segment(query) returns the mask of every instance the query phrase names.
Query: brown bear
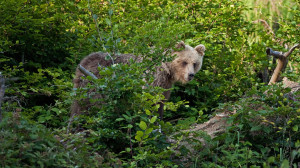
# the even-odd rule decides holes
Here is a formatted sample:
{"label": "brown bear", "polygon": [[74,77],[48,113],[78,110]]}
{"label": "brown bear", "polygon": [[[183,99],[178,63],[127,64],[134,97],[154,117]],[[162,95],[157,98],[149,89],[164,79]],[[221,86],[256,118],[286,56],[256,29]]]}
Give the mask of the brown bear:
{"label": "brown bear", "polygon": [[[201,44],[193,48],[189,45],[185,45],[184,42],[179,42],[176,46],[176,48],[183,48],[182,50],[171,53],[175,56],[175,59],[171,62],[162,63],[161,67],[157,67],[157,71],[153,74],[155,78],[152,85],[161,87],[165,89],[170,89],[175,82],[180,82],[184,84],[192,80],[197,72],[201,69],[205,50],[205,46]],[[98,68],[98,66],[104,67],[109,66],[113,64],[112,60],[108,60],[104,59],[109,55],[106,53],[95,52],[89,55],[83,59],[80,63],[80,65],[89,71],[96,75],[96,77],[100,78]],[[142,61],[141,58],[131,54],[121,54],[114,59],[114,63],[117,64],[122,63],[129,64],[130,59],[133,59],[139,62]],[[88,81],[80,78],[85,75],[77,68],[75,78],[73,82],[74,84],[74,88],[84,87]],[[79,114],[95,104],[91,104],[87,102],[85,104],[86,107],[81,107],[77,101],[74,101],[71,110],[71,114],[74,115]],[[159,113],[161,120],[163,116],[163,103],[161,103],[158,113]],[[163,93],[167,101],[170,96],[170,90]],[[98,97],[102,97],[99,94]]]}

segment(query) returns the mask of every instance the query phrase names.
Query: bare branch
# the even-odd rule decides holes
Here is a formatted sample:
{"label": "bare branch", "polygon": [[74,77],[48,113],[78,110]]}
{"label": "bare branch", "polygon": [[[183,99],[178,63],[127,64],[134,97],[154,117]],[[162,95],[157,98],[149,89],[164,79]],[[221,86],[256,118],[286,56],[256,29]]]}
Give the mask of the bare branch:
{"label": "bare branch", "polygon": [[271,55],[275,57],[275,58],[282,59],[286,58],[296,49],[294,48],[300,47],[300,44],[296,44],[292,47],[291,47],[289,51],[285,53],[277,51],[273,51],[271,48],[267,48],[266,53],[268,54],[266,55]]}
{"label": "bare branch", "polygon": [[98,79],[95,75],[87,70],[82,66],[81,66],[79,63],[78,68],[84,75],[89,76],[90,76],[94,79]]}
{"label": "bare branch", "polygon": [[291,47],[289,51],[285,53],[284,52],[284,57],[288,58],[287,57],[295,50],[293,49],[300,47],[300,44],[296,44],[292,47]]}
{"label": "bare branch", "polygon": [[268,55],[271,55],[278,59],[278,63],[269,82],[269,85],[276,83],[280,75],[281,71],[283,71],[285,66],[286,66],[288,59],[289,56],[295,49],[296,48],[300,46],[299,44],[297,44],[290,48],[290,50],[288,52],[284,53],[276,51],[274,51],[270,48],[269,47],[266,51]]}
{"label": "bare branch", "polygon": [[284,57],[284,53],[282,52],[277,51],[273,51],[271,48],[267,48],[266,52],[268,56],[269,55],[276,57],[274,58],[283,59]]}

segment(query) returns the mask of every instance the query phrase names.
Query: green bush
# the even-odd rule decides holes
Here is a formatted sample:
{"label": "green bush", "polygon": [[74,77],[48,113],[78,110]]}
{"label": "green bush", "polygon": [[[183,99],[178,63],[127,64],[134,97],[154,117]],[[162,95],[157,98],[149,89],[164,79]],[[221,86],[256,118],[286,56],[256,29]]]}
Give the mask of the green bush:
{"label": "green bush", "polygon": [[94,157],[82,146],[76,150],[73,149],[76,148],[68,144],[68,142],[59,141],[61,137],[55,136],[48,130],[43,126],[29,121],[25,119],[17,113],[14,113],[14,116],[9,115],[5,115],[4,119],[0,122],[0,163],[1,167],[77,167],[75,166],[84,167],[95,167],[100,164],[96,161],[97,157]]}
{"label": "green bush", "polygon": [[[286,95],[290,90],[277,86],[272,86],[257,90],[255,89],[251,90],[246,98],[242,98],[238,101],[224,104],[217,109],[216,112],[237,112],[227,120],[232,125],[227,128],[227,132],[208,142],[209,147],[200,152],[196,158],[198,158],[197,164],[201,167],[214,167],[218,166],[229,167],[236,167],[240,166],[253,167],[279,167],[287,164],[291,167],[295,167],[298,164],[300,157],[299,149],[300,145],[299,143],[300,135],[298,130],[300,121],[299,118],[300,113],[299,108],[299,102],[287,98]],[[299,90],[298,93],[294,93],[295,95],[299,95]]]}
{"label": "green bush", "polygon": [[[0,2],[0,72],[7,78],[19,80],[8,80],[2,110],[5,115],[10,113],[21,114],[19,120],[8,118],[1,122],[1,138],[5,143],[1,143],[1,166],[12,166],[61,167],[96,167],[114,166],[135,167],[251,167],[280,167],[294,166],[299,160],[298,110],[299,104],[286,99],[283,89],[274,87],[271,94],[267,96],[263,94],[265,90],[261,72],[267,68],[270,74],[275,66],[265,53],[266,46],[279,51],[287,51],[287,47],[299,42],[299,3],[292,0],[271,2],[270,0],[258,1],[254,0],[247,2],[240,0],[227,1],[223,0],[210,1],[206,0],[178,1],[163,0],[145,1],[100,1],[96,0],[82,1],[56,0],[40,1],[9,0]],[[108,52],[113,54],[130,53],[144,57],[144,64],[120,65],[101,69],[103,78],[95,81],[90,79],[92,84],[87,87],[102,92],[106,97],[101,100],[90,100],[105,102],[105,106],[91,109],[89,115],[75,116],[72,127],[68,126],[70,116],[69,109],[73,99],[72,82],[74,71],[80,59],[94,51]],[[202,43],[207,47],[202,70],[197,74],[195,80],[184,86],[177,83],[172,90],[171,103],[166,104],[165,119],[173,122],[160,122],[156,116],[157,106],[153,105],[162,100],[162,89],[149,86],[152,75],[144,72],[150,72],[163,61],[169,61],[173,59],[170,55],[171,48],[180,40],[192,46]],[[178,154],[177,144],[169,144],[166,137],[176,131],[188,128],[194,122],[204,122],[213,112],[233,108],[238,112],[230,120],[234,124],[227,132],[213,139],[207,148],[191,156],[188,147],[181,146]],[[286,71],[282,75],[299,82],[299,52],[297,48],[291,56]],[[274,30],[275,36],[268,34],[263,25],[252,21],[264,18]],[[195,146],[198,151],[202,143],[192,136],[189,143]],[[84,89],[78,90],[77,99],[85,99],[88,95]],[[158,134],[152,131],[158,128],[158,121],[166,135]],[[49,131],[53,132],[64,142],[61,146]],[[77,134],[69,134],[71,129],[85,128]],[[180,141],[185,134],[178,134],[176,141]],[[250,91],[247,99],[244,94]],[[198,136],[207,137],[201,132]],[[74,154],[79,156],[70,159]]]}
{"label": "green bush", "polygon": [[[101,79],[92,80],[89,76],[90,84],[83,88],[79,88],[76,92],[77,101],[84,106],[87,98],[91,102],[97,102],[102,106],[92,106],[89,110],[78,116],[75,116],[73,124],[75,129],[80,130],[80,129],[89,130],[91,134],[88,138],[89,143],[93,146],[93,150],[98,151],[108,148],[117,153],[126,149],[129,148],[131,153],[133,152],[132,145],[136,146],[138,144],[140,146],[147,140],[154,129],[158,129],[158,116],[157,112],[159,107],[158,103],[164,100],[164,96],[162,94],[165,90],[161,88],[152,86],[147,82],[145,80],[145,74],[146,68],[141,64],[133,63],[129,65],[118,64],[110,67],[101,68],[99,72],[101,76]],[[176,104],[170,103],[165,104],[165,109],[177,110],[175,109],[184,102],[177,102]],[[104,97],[96,99],[92,97],[96,94],[100,94]],[[93,93],[89,91],[93,89]]]}

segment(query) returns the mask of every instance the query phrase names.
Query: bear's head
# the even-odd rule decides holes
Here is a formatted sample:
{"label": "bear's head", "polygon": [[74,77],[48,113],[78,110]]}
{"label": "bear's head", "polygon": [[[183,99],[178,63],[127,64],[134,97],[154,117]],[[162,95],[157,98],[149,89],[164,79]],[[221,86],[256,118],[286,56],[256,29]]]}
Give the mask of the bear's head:
{"label": "bear's head", "polygon": [[172,55],[175,55],[175,59],[170,63],[168,65],[168,71],[172,77],[174,81],[172,82],[180,82],[184,84],[192,80],[197,72],[201,69],[202,65],[203,58],[204,56],[205,46],[201,44],[197,46],[194,48],[188,45],[186,45],[181,40],[176,46],[176,48],[182,49],[182,50],[172,53]]}

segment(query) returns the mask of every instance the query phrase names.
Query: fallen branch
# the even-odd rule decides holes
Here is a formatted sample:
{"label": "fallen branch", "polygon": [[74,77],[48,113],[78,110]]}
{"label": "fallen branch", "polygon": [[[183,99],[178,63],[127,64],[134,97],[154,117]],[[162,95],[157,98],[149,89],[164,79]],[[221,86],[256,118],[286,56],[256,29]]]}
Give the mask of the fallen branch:
{"label": "fallen branch", "polygon": [[90,76],[94,79],[98,79],[94,74],[90,72],[82,66],[81,66],[79,63],[78,68],[85,76]]}
{"label": "fallen branch", "polygon": [[277,51],[274,51],[270,48],[269,47],[266,51],[267,55],[270,55],[278,59],[278,63],[274,71],[270,81],[269,80],[269,85],[276,83],[280,75],[280,72],[284,70],[284,68],[287,63],[289,55],[297,48],[300,46],[299,44],[297,44],[292,47],[291,47],[289,51],[285,53]]}

